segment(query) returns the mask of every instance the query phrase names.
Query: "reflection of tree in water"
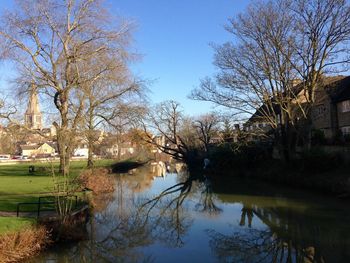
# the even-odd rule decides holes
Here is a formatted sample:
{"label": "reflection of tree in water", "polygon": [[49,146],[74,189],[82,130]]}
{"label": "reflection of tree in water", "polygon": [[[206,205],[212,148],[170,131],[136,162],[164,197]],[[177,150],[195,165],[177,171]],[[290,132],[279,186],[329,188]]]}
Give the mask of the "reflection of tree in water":
{"label": "reflection of tree in water", "polygon": [[[111,197],[95,203],[99,207],[95,207],[95,213],[92,217],[88,225],[88,231],[91,238],[87,241],[81,242],[64,251],[64,258],[60,258],[60,262],[153,262],[154,258],[145,254],[142,249],[155,243],[160,242],[171,247],[180,247],[184,245],[184,238],[193,221],[190,215],[189,207],[185,200],[198,192],[200,195],[200,201],[196,207],[199,211],[207,212],[220,211],[215,205],[210,182],[202,176],[197,176],[186,173],[179,174],[178,183],[166,189],[152,199],[145,200],[143,196],[138,194],[139,188],[148,187],[148,183],[142,183],[142,178],[148,181],[152,180],[152,176],[144,175],[139,178],[137,172],[132,175],[124,175],[117,178],[118,184],[110,202]],[[109,204],[104,200],[110,201]]]}
{"label": "reflection of tree in water", "polygon": [[211,247],[213,248],[219,259],[223,262],[304,262],[302,263],[311,262],[325,262],[322,256],[317,258],[315,257],[314,248],[310,247],[304,248],[300,247],[291,240],[287,240],[279,237],[279,236],[268,229],[267,230],[251,229],[247,229],[242,232],[236,232],[229,236],[213,231],[209,231],[209,234],[212,239],[210,242]]}
{"label": "reflection of tree in water", "polygon": [[203,190],[201,192],[201,196],[198,203],[197,202],[196,207],[197,211],[209,213],[207,214],[211,215],[215,215],[219,214],[222,210],[218,207],[216,206],[214,201],[215,199],[215,194],[213,193],[211,181],[205,176],[204,177],[204,181],[202,185]]}
{"label": "reflection of tree in water", "polygon": [[141,204],[134,192],[127,187],[128,183],[126,180],[119,180],[114,195],[114,200],[102,211],[95,214],[91,219],[88,226],[90,237],[89,241],[81,242],[65,253],[65,258],[69,260],[61,262],[150,262],[154,261],[152,257],[144,255],[138,248],[152,244],[156,237],[154,233],[154,225],[150,224],[144,224],[143,215],[134,207]]}
{"label": "reflection of tree in water", "polygon": [[246,217],[248,220],[248,227],[251,228],[252,224],[252,220],[254,215],[253,214],[253,209],[251,205],[243,203],[241,218],[239,225],[241,226],[245,226],[246,222]]}
{"label": "reflection of tree in water", "polygon": [[[196,206],[197,211],[206,212],[210,214],[216,214],[221,211],[214,203],[214,199],[210,181],[208,178],[202,175],[195,174],[191,174],[187,172],[179,173],[178,179],[178,183],[163,190],[160,194],[144,203],[140,208],[140,210],[146,212],[146,220],[155,219],[156,224],[167,237],[167,239],[170,239],[173,246],[182,246],[184,243],[182,238],[193,221],[189,219],[184,202],[192,193],[201,192],[199,202]],[[150,215],[151,214],[156,214],[156,219]]]}
{"label": "reflection of tree in water", "polygon": [[[172,247],[181,247],[184,243],[183,239],[192,223],[192,219],[189,214],[188,207],[185,203],[186,198],[190,196],[191,192],[199,190],[201,197],[199,204],[201,207],[201,211],[220,211],[215,205],[209,180],[205,180],[204,176],[195,176],[183,173],[179,175],[179,181],[174,185],[166,189],[153,198],[145,201],[138,193],[140,186],[146,186],[149,184],[142,184],[141,179],[138,179],[137,174],[131,176],[125,175],[119,177],[113,197],[113,201],[107,205],[105,202],[96,202],[96,204],[102,204],[102,208],[95,207],[97,212],[90,221],[89,227],[90,241],[82,242],[67,252],[69,261],[74,262],[122,262],[126,260],[128,262],[151,262],[153,258],[146,256],[140,248],[148,246],[157,241]],[[150,180],[151,176],[144,176],[143,179]]]}
{"label": "reflection of tree in water", "polygon": [[[242,227],[246,225],[246,219],[248,219],[248,228],[242,228],[229,235],[217,232],[213,230],[207,230],[211,239],[210,246],[222,262],[301,262],[305,263],[318,262],[347,262],[346,259],[349,258],[349,237],[341,233],[340,229],[334,227],[330,221],[320,222],[318,217],[306,215],[287,208],[261,207],[252,204],[244,203],[241,212],[241,219],[238,225]],[[252,227],[252,219],[254,215],[258,218],[267,226],[263,229],[259,229]]]}

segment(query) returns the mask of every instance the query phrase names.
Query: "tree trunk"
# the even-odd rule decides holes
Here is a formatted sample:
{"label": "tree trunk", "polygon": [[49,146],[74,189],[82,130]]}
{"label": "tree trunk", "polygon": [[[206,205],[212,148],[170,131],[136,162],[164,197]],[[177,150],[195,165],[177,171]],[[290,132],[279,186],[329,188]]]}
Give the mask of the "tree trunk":
{"label": "tree trunk", "polygon": [[88,140],[88,155],[87,168],[93,168],[94,164],[93,159],[93,142],[90,137]]}
{"label": "tree trunk", "polygon": [[69,136],[64,132],[62,131],[65,129],[60,129],[58,130],[57,131],[57,140],[59,155],[60,161],[59,168],[59,172],[63,175],[65,176],[69,174],[70,158],[70,151],[71,147],[68,146],[68,142],[66,138],[66,136]]}

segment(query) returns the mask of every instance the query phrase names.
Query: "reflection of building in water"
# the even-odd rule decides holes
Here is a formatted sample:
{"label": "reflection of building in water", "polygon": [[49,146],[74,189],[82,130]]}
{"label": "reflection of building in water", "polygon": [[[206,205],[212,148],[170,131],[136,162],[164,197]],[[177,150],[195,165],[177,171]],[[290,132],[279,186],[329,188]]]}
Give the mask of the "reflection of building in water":
{"label": "reflection of building in water", "polygon": [[[278,262],[296,262],[300,263],[323,262],[349,262],[350,254],[349,246],[350,240],[349,215],[343,211],[343,206],[334,205],[334,210],[330,213],[324,209],[329,207],[322,204],[314,204],[279,197],[286,195],[275,190],[277,198],[273,197],[263,191],[269,191],[259,189],[258,196],[253,183],[248,191],[238,183],[233,187],[237,195],[218,194],[218,198],[225,202],[238,203],[242,204],[241,211],[236,225],[252,226],[248,228],[240,228],[236,226],[232,234],[226,234],[215,231],[211,232],[211,245],[217,254],[221,256],[222,261],[231,261],[233,257],[239,262],[276,262],[272,259],[279,258]],[[226,185],[221,185],[222,188],[215,188],[219,185],[214,185],[214,190],[226,193]]]}
{"label": "reflection of building in water", "polygon": [[126,184],[129,189],[133,192],[142,192],[148,189],[152,186],[153,178],[154,180],[154,175],[152,169],[152,165],[151,168],[149,166],[145,166],[143,167],[138,167],[140,168],[130,170],[127,175],[120,175],[119,179],[120,181],[121,182]]}
{"label": "reflection of building in water", "polygon": [[186,164],[184,163],[175,163],[175,173],[179,173],[184,171],[188,168],[186,168]]}
{"label": "reflection of building in water", "polygon": [[154,176],[159,177],[165,177],[167,172],[167,168],[165,163],[161,161],[153,163],[151,165],[151,171]]}
{"label": "reflection of building in water", "polygon": [[246,217],[248,220],[248,227],[251,228],[252,224],[252,220],[254,215],[253,214],[253,210],[250,204],[243,204],[243,207],[241,211],[242,211],[241,218],[239,225],[241,226],[245,226],[246,224]]}

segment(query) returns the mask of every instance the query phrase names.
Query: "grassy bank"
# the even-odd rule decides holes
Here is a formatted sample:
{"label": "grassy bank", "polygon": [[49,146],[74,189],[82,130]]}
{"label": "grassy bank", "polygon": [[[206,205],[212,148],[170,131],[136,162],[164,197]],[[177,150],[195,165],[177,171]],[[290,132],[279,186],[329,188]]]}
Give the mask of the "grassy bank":
{"label": "grassy bank", "polygon": [[[52,163],[42,163],[34,162],[32,163],[6,165],[0,166],[0,211],[16,211],[17,203],[26,202],[37,202],[39,196],[46,196],[52,194],[54,187],[54,181],[52,175],[52,167],[58,175],[58,162]],[[72,179],[77,177],[86,166],[86,161],[75,161],[71,163],[70,176]],[[110,167],[115,161],[111,160],[96,160],[96,167]],[[33,165],[35,169],[34,173],[29,172],[29,165]],[[26,209],[32,210],[31,206]]]}
{"label": "grassy bank", "polygon": [[23,218],[5,217],[0,217],[0,236],[3,234],[16,232],[24,228],[30,227],[35,224],[36,220],[31,218]]}
{"label": "grassy bank", "polygon": [[[64,179],[60,177],[58,172],[59,162],[49,163],[32,162],[32,163],[5,165],[0,166],[0,262],[16,262],[32,256],[38,253],[52,242],[51,231],[47,232],[48,227],[37,223],[36,219],[32,218],[18,217],[9,216],[16,211],[18,203],[29,202],[38,202],[38,197],[49,196],[54,193],[54,187],[56,182]],[[75,161],[71,163],[69,178],[73,179],[77,178],[86,167],[86,161]],[[111,166],[116,160],[97,160],[95,163],[95,168],[108,167],[109,169],[99,169],[109,171]],[[38,205],[23,206],[20,211],[36,211]],[[34,172],[29,172],[29,166],[34,166]],[[56,181],[52,175],[52,170],[56,175]],[[71,224],[72,230],[74,234],[76,230]]]}

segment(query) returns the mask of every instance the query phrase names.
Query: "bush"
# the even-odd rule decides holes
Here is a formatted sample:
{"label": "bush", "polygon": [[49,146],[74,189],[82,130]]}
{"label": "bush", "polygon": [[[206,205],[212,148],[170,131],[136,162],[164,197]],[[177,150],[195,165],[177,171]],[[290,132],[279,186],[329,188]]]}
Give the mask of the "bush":
{"label": "bush", "polygon": [[339,128],[338,131],[337,129],[333,139],[334,140],[334,144],[342,145],[344,142],[344,137],[342,132]]}
{"label": "bush", "polygon": [[0,236],[0,262],[18,262],[30,257],[38,253],[46,247],[50,242],[50,236],[47,231],[45,227],[40,227],[36,228],[29,228],[17,233],[10,233]]}
{"label": "bush", "polygon": [[308,172],[312,173],[317,172],[324,172],[329,171],[343,164],[344,164],[344,160],[340,154],[328,153],[327,153],[323,150],[319,148],[312,148],[311,150],[302,152],[301,156],[301,160],[302,170]]}
{"label": "bush", "polygon": [[324,131],[319,129],[316,129],[312,131],[312,137],[311,139],[312,145],[324,145],[326,143],[326,139],[325,136]]}
{"label": "bush", "polygon": [[231,143],[226,143],[213,148],[209,156],[209,158],[214,166],[217,168],[223,169],[246,170],[247,167],[252,168],[257,166],[263,162],[267,160],[271,159],[272,153],[272,149],[271,145],[263,143],[253,143],[249,145],[239,145]]}
{"label": "bush", "polygon": [[82,187],[92,190],[94,194],[114,192],[115,178],[107,174],[110,172],[108,170],[103,168],[98,168],[100,169],[95,169],[87,170],[81,173],[80,177],[79,175],[79,180]]}

